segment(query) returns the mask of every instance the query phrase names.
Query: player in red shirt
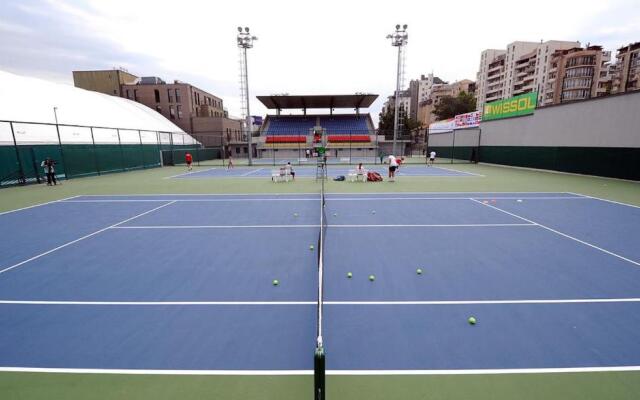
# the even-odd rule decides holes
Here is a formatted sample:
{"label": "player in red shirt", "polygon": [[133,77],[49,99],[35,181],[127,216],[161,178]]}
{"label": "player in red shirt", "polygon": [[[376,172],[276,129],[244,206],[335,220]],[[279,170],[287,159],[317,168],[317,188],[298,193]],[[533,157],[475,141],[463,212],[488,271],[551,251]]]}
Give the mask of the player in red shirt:
{"label": "player in red shirt", "polygon": [[193,162],[192,156],[190,153],[186,153],[185,156],[185,161],[188,167],[188,170],[191,171],[192,169],[192,160]]}

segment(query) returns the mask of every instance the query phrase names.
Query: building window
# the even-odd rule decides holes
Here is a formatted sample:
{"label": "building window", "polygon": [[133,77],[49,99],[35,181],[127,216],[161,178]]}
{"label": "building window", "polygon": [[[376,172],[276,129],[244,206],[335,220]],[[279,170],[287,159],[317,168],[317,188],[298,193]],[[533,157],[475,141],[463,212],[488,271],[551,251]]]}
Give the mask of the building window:
{"label": "building window", "polygon": [[158,113],[162,113],[162,109],[161,106],[157,105],[156,108],[156,110]]}
{"label": "building window", "polygon": [[180,93],[179,89],[175,89],[175,97],[176,103],[180,103],[181,101]]}
{"label": "building window", "polygon": [[134,101],[138,101],[138,97],[137,94],[138,90],[136,88],[134,91]]}
{"label": "building window", "polygon": [[237,147],[234,149],[236,150],[236,154],[240,154],[240,149],[241,148]]}
{"label": "building window", "polygon": [[157,89],[154,90],[155,101],[156,103],[160,103],[160,97],[159,90]]}
{"label": "building window", "polygon": [[167,89],[168,101],[169,103],[173,103],[173,98],[172,91],[171,89]]}
{"label": "building window", "polygon": [[132,98],[130,96],[130,92],[128,88],[126,91],[126,98],[128,99]]}
{"label": "building window", "polygon": [[182,107],[181,105],[177,105],[177,113],[178,119],[181,119],[182,117]]}
{"label": "building window", "polygon": [[169,109],[170,119],[175,119],[175,110],[174,106],[170,105],[172,106],[169,106]]}

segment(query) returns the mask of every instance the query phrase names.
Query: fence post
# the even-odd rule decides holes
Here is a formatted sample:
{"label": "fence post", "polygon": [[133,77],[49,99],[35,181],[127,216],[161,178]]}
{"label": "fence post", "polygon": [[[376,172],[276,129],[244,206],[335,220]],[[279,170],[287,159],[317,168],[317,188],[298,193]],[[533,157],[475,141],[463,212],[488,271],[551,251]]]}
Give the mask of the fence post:
{"label": "fence post", "polygon": [[[14,146],[16,153],[16,158],[19,168],[19,182],[25,184],[26,184],[26,178],[24,172],[24,171],[21,160],[20,153],[18,148],[16,139],[13,126],[13,122],[9,122],[13,140]],[[39,175],[39,171],[35,171],[36,173],[37,182],[40,183]]]}
{"label": "fence post", "polygon": [[454,163],[455,149],[455,143],[456,133],[456,129],[453,129],[452,147],[451,150],[451,162],[449,163],[453,164]]}
{"label": "fence post", "polygon": [[142,168],[145,169],[146,169],[145,163],[144,152],[144,148],[141,135],[141,130],[138,130],[140,143],[141,147],[141,152]]}
{"label": "fence post", "polygon": [[93,148],[94,152],[94,159],[96,171],[98,175],[101,175],[98,159],[98,154],[97,147],[95,141],[93,129],[93,127],[90,127],[90,131],[91,135]]}
{"label": "fence post", "polygon": [[173,132],[169,132],[170,144],[171,162],[171,164],[169,165],[175,166],[175,160],[173,137]]}
{"label": "fence post", "polygon": [[63,165],[63,169],[65,177],[65,179],[70,179],[70,178],[67,172],[67,166],[65,160],[63,148],[61,141],[61,138],[59,129],[59,125],[56,121],[55,127],[56,126],[57,135],[58,139],[61,157]]}
{"label": "fence post", "polygon": [[353,164],[352,163],[352,139],[353,133],[351,130],[349,133],[349,165]]}
{"label": "fence post", "polygon": [[477,128],[479,129],[478,142],[478,146],[477,151],[476,158],[475,162],[478,164],[481,159],[480,152],[481,154],[481,138],[482,132],[481,128]]}
{"label": "fence post", "polygon": [[121,158],[121,166],[123,171],[126,171],[126,168],[124,162],[124,155],[119,130],[118,128],[116,129],[117,133],[119,146]]}
{"label": "fence post", "polygon": [[156,141],[157,146],[157,150],[159,158],[159,165],[162,169],[164,163],[163,162],[162,152],[161,147],[161,133],[158,131],[156,131],[156,135],[157,143]]}
{"label": "fence post", "polygon": [[428,165],[428,161],[429,145],[430,129],[428,126],[425,130],[425,136],[424,145],[425,165]]}

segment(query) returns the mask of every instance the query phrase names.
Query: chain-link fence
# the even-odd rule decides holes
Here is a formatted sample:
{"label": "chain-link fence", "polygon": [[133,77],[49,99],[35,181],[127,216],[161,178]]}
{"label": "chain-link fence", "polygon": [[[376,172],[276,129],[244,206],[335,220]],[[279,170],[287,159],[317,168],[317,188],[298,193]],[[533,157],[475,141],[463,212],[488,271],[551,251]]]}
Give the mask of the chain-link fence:
{"label": "chain-link fence", "polygon": [[59,179],[96,175],[156,167],[173,164],[174,159],[184,160],[184,154],[189,151],[198,162],[222,158],[221,149],[207,148],[189,135],[181,132],[164,132],[75,125],[26,122],[16,121],[0,121],[0,186],[45,182],[46,172],[42,162],[49,157],[54,163],[55,176]]}
{"label": "chain-link fence", "polygon": [[435,152],[435,163],[477,163],[480,158],[480,144],[482,132],[480,128],[453,129],[446,129],[442,130],[432,129],[427,129],[424,150],[425,163],[428,159],[432,151]]}

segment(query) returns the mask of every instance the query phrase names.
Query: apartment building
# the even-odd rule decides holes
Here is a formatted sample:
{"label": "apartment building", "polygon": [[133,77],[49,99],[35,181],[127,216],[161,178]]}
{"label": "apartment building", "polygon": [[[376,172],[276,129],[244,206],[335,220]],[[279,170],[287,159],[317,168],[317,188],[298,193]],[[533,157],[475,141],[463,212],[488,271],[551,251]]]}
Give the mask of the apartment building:
{"label": "apartment building", "polygon": [[130,73],[123,69],[115,69],[111,70],[77,71],[72,72],[75,87],[81,88],[114,96],[122,97],[121,85],[128,84],[134,84],[139,81],[140,78]]}
{"label": "apartment building", "polygon": [[156,77],[143,77],[138,83],[121,85],[122,97],[144,104],[160,113],[187,132],[193,133],[192,118],[201,117],[225,117],[222,99],[187,83],[176,81],[168,84]]}
{"label": "apartment building", "polygon": [[[553,40],[545,42],[528,42],[518,41],[508,44],[506,51],[493,49],[489,49],[482,52],[479,70],[477,76],[478,95],[477,100],[477,109],[482,111],[485,103],[511,97],[520,94],[536,91],[541,92],[545,82],[550,55],[557,50],[572,48],[580,46],[580,42],[560,41]],[[539,102],[543,97],[539,95]]]}
{"label": "apartment building", "polygon": [[[241,121],[229,118],[224,106],[222,99],[190,84],[176,80],[172,83],[168,83],[157,77],[139,77],[122,70],[98,70],[96,71],[73,71],[74,85],[81,88],[126,98],[140,103],[152,108],[185,131],[193,135],[205,145],[227,145],[233,143],[246,155],[246,138],[242,137]],[[245,148],[241,149],[242,141]]]}
{"label": "apartment building", "polygon": [[[404,90],[399,92],[399,101],[398,105],[399,109],[399,116],[401,120],[405,117],[411,117],[411,95],[409,90]],[[383,104],[382,111],[383,114],[393,111],[395,106],[395,95],[391,95],[393,96],[388,96],[387,101]]]}
{"label": "apartment building", "polygon": [[616,57],[616,62],[612,80],[612,93],[621,93],[640,89],[640,42],[636,42],[618,49]]}
{"label": "apartment building", "polygon": [[[481,99],[486,99],[489,82],[489,73],[490,65],[494,63],[500,56],[505,56],[502,58],[505,58],[506,51],[498,49],[488,49],[481,52],[480,65],[476,75],[477,91],[477,97],[478,101]],[[491,76],[493,81],[495,81],[497,71],[493,70]],[[504,71],[500,71],[501,74]]]}
{"label": "apartment building", "polygon": [[543,104],[556,104],[606,95],[610,92],[611,84],[611,72],[608,64],[611,59],[611,52],[603,50],[602,46],[589,46],[585,48],[578,47],[564,50],[557,50],[551,56],[544,91]]}
{"label": "apartment building", "polygon": [[433,73],[429,73],[427,76],[421,75],[420,79],[412,80],[410,82],[409,90],[411,98],[410,111],[410,117],[413,119],[418,120],[419,105],[429,99],[431,95],[432,89],[435,84],[444,84],[445,82],[438,77],[434,77]]}
{"label": "apartment building", "polygon": [[449,83],[443,82],[432,86],[430,95],[426,100],[419,103],[417,114],[417,120],[421,125],[426,126],[436,121],[436,116],[432,113],[444,97],[457,97],[461,92],[465,92],[475,96],[476,90],[476,82],[467,79],[466,79]]}

